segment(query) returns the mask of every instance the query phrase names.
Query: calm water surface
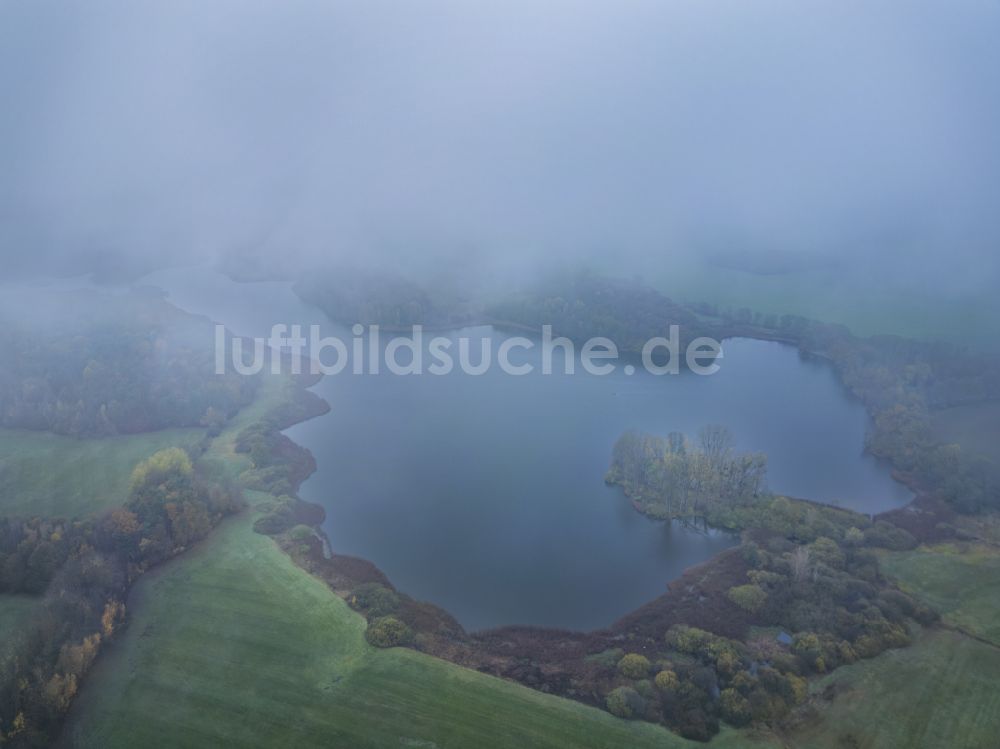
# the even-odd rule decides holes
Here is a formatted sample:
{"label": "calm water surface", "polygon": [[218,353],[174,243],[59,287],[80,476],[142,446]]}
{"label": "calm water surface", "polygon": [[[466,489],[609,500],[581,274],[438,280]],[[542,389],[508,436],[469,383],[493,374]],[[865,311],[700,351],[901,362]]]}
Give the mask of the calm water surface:
{"label": "calm water surface", "polygon": [[[315,453],[319,469],[302,487],[302,496],[327,508],[325,529],[335,550],[372,560],[403,591],[447,608],[469,629],[509,624],[535,624],[585,629],[603,626],[657,595],[686,568],[735,543],[731,537],[648,520],[632,510],[619,492],[602,483],[613,443],[625,429],[694,434],[710,422],[728,425],[740,447],[768,453],[771,489],[874,513],[907,502],[911,495],[889,477],[887,468],[862,452],[867,417],[861,405],[849,397],[825,364],[801,359],[794,349],[774,343],[740,339],[725,342],[721,372],[709,377],[636,374],[512,377],[495,368],[481,376],[338,375],[326,378],[314,389],[333,406],[329,414],[290,428],[286,434]],[[163,287],[179,307],[212,317],[240,335],[265,336],[273,323],[323,323],[324,335],[351,335],[302,303],[283,283],[237,284],[216,274],[173,271],[154,274],[143,281]],[[461,330],[462,335],[494,338],[494,350],[505,334],[486,328]],[[541,368],[539,351],[514,355]]]}

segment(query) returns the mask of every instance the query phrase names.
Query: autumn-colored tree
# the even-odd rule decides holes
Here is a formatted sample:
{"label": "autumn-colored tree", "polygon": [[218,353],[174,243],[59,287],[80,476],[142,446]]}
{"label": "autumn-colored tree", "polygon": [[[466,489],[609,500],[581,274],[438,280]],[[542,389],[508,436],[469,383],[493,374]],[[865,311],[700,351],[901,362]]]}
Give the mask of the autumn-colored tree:
{"label": "autumn-colored tree", "polygon": [[111,637],[115,630],[116,624],[124,618],[125,606],[122,602],[116,600],[112,600],[107,602],[103,611],[101,619],[102,633],[105,638]]}
{"label": "autumn-colored tree", "polygon": [[77,678],[75,674],[55,674],[46,682],[43,692],[45,699],[54,710],[60,713],[65,712],[77,691]]}
{"label": "autumn-colored tree", "polygon": [[829,567],[837,569],[842,569],[845,562],[845,557],[843,552],[837,543],[831,539],[826,537],[819,537],[810,546],[811,554],[815,560]]}
{"label": "autumn-colored tree", "polygon": [[68,643],[62,646],[57,664],[57,669],[65,674],[80,676],[85,674],[98,654],[102,636],[98,633],[94,633],[77,644]]}
{"label": "autumn-colored tree", "polygon": [[642,679],[647,677],[650,667],[650,662],[646,657],[640,654],[632,653],[626,655],[618,662],[618,669],[621,674],[627,678],[632,679]]}
{"label": "autumn-colored tree", "polygon": [[752,715],[750,702],[738,691],[732,688],[723,689],[720,695],[720,705],[723,719],[730,724],[737,727],[745,725],[750,722]]}
{"label": "autumn-colored tree", "polygon": [[159,451],[137,465],[132,474],[129,503],[129,509],[135,512],[143,525],[154,525],[162,520],[168,503],[179,504],[196,500],[193,466],[189,457],[182,449],[174,447]]}
{"label": "autumn-colored tree", "polygon": [[368,641],[377,647],[388,648],[407,644],[412,637],[412,632],[406,624],[393,616],[386,616],[374,620],[370,623],[366,635]]}
{"label": "autumn-colored tree", "polygon": [[750,613],[755,613],[761,609],[767,600],[767,593],[756,584],[752,583],[733,587],[729,589],[727,595],[730,600],[742,609]]}
{"label": "autumn-colored tree", "polygon": [[126,508],[114,508],[105,516],[103,526],[105,530],[115,538],[124,537],[131,537],[138,533],[141,528],[137,515]]}
{"label": "autumn-colored tree", "polygon": [[186,501],[179,503],[167,502],[164,507],[169,523],[169,531],[176,547],[184,547],[206,535],[211,528],[211,520],[203,504],[199,502]]}
{"label": "autumn-colored tree", "polygon": [[677,690],[680,684],[677,674],[672,669],[664,669],[657,673],[654,682],[657,688],[663,692],[673,692]]}

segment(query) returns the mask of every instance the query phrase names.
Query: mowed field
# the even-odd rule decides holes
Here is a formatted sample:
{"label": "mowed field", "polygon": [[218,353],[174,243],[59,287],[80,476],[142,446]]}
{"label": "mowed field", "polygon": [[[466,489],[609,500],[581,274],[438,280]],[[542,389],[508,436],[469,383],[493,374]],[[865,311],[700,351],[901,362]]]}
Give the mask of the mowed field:
{"label": "mowed field", "polygon": [[941,628],[928,629],[918,636],[914,645],[839,669],[811,686],[815,695],[832,686],[836,695],[831,701],[817,700],[819,718],[791,735],[789,743],[798,749],[819,749],[903,747],[910,749],[993,749],[1000,744],[1000,558],[998,547],[982,544],[946,545],[879,554],[882,572],[897,581],[902,588],[940,612],[944,625],[957,627],[973,636]]}
{"label": "mowed field", "polygon": [[887,553],[881,556],[881,565],[884,573],[898,582],[901,588],[922,600],[940,613],[944,622],[1000,646],[1000,548],[986,544],[964,543],[922,547],[912,551]]}
{"label": "mowed field", "polygon": [[23,430],[0,429],[0,516],[42,516],[81,517],[123,504],[127,497],[129,477],[136,464],[157,451],[170,446],[188,446],[198,441],[205,434],[203,429],[172,429],[143,434],[95,439],[80,439],[43,432]]}
{"label": "mowed field", "polygon": [[783,273],[757,273],[705,263],[679,262],[672,264],[661,273],[651,272],[645,281],[668,296],[683,302],[707,302],[737,309],[744,307],[766,314],[796,314],[826,322],[846,325],[855,335],[893,334],[917,339],[944,340],[978,349],[996,351],[998,346],[996,321],[1000,308],[995,294],[989,289],[973,295],[942,299],[932,293],[892,284],[890,279],[846,275],[841,268],[798,269]]}
{"label": "mowed field", "polygon": [[889,651],[875,658],[841,668],[812,686],[815,693],[831,685],[838,694],[827,704],[820,703],[817,718],[787,738],[789,746],[800,749],[996,749],[1000,727],[1000,650],[955,632],[937,629],[926,632],[910,647]]}
{"label": "mowed field", "polygon": [[[226,521],[197,547],[138,580],[130,601],[130,622],[118,641],[101,656],[73,708],[63,744],[108,749],[139,746],[174,747],[471,747],[661,748],[699,746],[652,724],[622,721],[605,712],[554,697],[405,649],[377,650],[364,639],[365,621],[322,583],[294,565],[270,538],[252,532],[254,509]],[[271,380],[258,398],[212,446],[204,459],[234,476],[247,467],[245,458],[232,452],[233,435],[282,397],[284,385]],[[763,746],[731,730],[716,738],[713,748]],[[267,494],[249,493],[251,504],[267,499]]]}

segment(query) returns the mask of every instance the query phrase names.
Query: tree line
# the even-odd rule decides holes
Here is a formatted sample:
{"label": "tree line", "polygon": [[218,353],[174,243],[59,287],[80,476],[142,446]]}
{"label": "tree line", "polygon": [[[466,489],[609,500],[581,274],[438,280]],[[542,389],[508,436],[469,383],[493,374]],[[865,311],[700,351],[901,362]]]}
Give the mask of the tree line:
{"label": "tree line", "polygon": [[126,596],[131,583],[147,569],[171,557],[206,535],[222,518],[243,506],[241,491],[233,485],[202,474],[185,450],[171,448],[158,452],[135,467],[127,503],[98,517],[71,521],[36,518],[0,520],[0,585],[4,592],[45,593],[30,621],[0,653],[0,743],[14,747],[50,747],[84,676],[100,650],[124,621]]}
{"label": "tree line", "polygon": [[508,295],[486,307],[487,316],[500,322],[514,323],[539,330],[544,325],[552,325],[554,333],[580,342],[599,335],[613,340],[622,352],[638,353],[649,339],[668,335],[671,325],[678,325],[682,350],[694,338],[709,334],[706,327],[692,311],[648,287],[587,272],[581,272],[562,278],[551,278],[529,290]]}

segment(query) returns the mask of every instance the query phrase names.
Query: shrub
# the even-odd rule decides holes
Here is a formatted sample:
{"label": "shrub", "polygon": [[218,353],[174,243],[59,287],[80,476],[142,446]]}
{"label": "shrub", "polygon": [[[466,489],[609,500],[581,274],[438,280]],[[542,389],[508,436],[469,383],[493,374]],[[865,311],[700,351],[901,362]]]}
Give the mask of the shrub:
{"label": "shrub", "polygon": [[281,496],[275,501],[266,514],[256,520],[253,527],[255,532],[265,535],[278,535],[295,526],[295,499],[288,496]]}
{"label": "shrub", "polygon": [[616,667],[617,663],[623,655],[623,650],[620,648],[611,648],[604,651],[586,656],[584,660],[589,663],[597,664],[608,669],[612,669]]}
{"label": "shrub", "polygon": [[646,702],[655,699],[657,694],[652,682],[648,679],[643,679],[636,681],[633,685],[633,687]]}
{"label": "shrub", "polygon": [[718,730],[718,721],[699,706],[684,712],[677,722],[676,726],[679,733],[685,738],[707,743]]}
{"label": "shrub", "polygon": [[843,542],[844,540],[845,545],[856,547],[862,545],[865,539],[864,532],[856,527],[851,527],[845,532]]}
{"label": "shrub", "polygon": [[753,583],[730,588],[727,595],[731,601],[742,609],[750,613],[755,613],[762,608],[767,599],[767,593],[757,585]]}
{"label": "shrub", "polygon": [[766,554],[759,545],[751,541],[744,544],[741,548],[741,553],[745,562],[751,567],[756,568],[764,566],[767,561]]}
{"label": "shrub", "polygon": [[257,519],[254,523],[253,528],[255,532],[264,535],[277,535],[285,531],[291,526],[292,518],[279,510],[279,511],[267,514]]}
{"label": "shrub", "polygon": [[819,537],[810,546],[811,556],[818,561],[826,565],[835,569],[842,569],[845,562],[844,554],[836,542],[829,538],[825,537]]}
{"label": "shrub", "polygon": [[750,703],[738,690],[731,688],[723,689],[720,695],[720,706],[723,719],[730,724],[738,727],[743,726],[750,722],[752,716]]}
{"label": "shrub", "polygon": [[665,639],[668,644],[681,652],[692,655],[697,654],[714,639],[714,635],[702,629],[685,625],[673,625],[665,635]]}
{"label": "shrub", "polygon": [[665,669],[656,674],[654,681],[657,688],[664,692],[671,692],[676,691],[679,686],[679,680],[675,672],[669,669]]}
{"label": "shrub", "polygon": [[825,671],[824,650],[819,638],[816,634],[809,632],[796,634],[792,647],[792,652],[796,654],[804,667],[820,672]]}
{"label": "shrub", "polygon": [[795,704],[801,704],[805,702],[808,697],[808,682],[803,677],[788,673],[784,675],[790,686],[792,694],[792,699]]}
{"label": "shrub", "polygon": [[841,661],[846,664],[854,663],[858,657],[854,649],[848,641],[841,641],[838,646],[837,654]]}
{"label": "shrub", "polygon": [[306,525],[300,524],[293,527],[289,532],[289,536],[294,540],[300,541],[308,539],[314,536],[314,532],[312,528]]}
{"label": "shrub", "polygon": [[630,687],[620,687],[613,690],[607,695],[606,704],[609,712],[620,718],[628,719],[643,714],[645,710],[645,702],[638,692]]}
{"label": "shrub", "polygon": [[649,671],[650,663],[646,657],[640,654],[631,653],[624,656],[618,663],[618,669],[621,674],[627,678],[632,679],[641,679],[646,677]]}
{"label": "shrub", "polygon": [[391,616],[385,616],[371,621],[366,632],[366,638],[372,645],[382,648],[394,647],[407,644],[412,638],[412,632],[407,625],[395,617]]}
{"label": "shrub", "polygon": [[917,544],[916,540],[909,532],[890,523],[880,520],[864,532],[865,542],[869,545],[899,551],[915,548]]}
{"label": "shrub", "polygon": [[375,618],[387,616],[397,610],[400,602],[399,597],[396,593],[383,585],[373,582],[363,584],[354,590],[349,601],[353,608],[364,610],[370,616]]}
{"label": "shrub", "polygon": [[715,666],[719,675],[723,677],[730,677],[742,669],[742,664],[739,656],[733,649],[722,649],[717,656]]}

